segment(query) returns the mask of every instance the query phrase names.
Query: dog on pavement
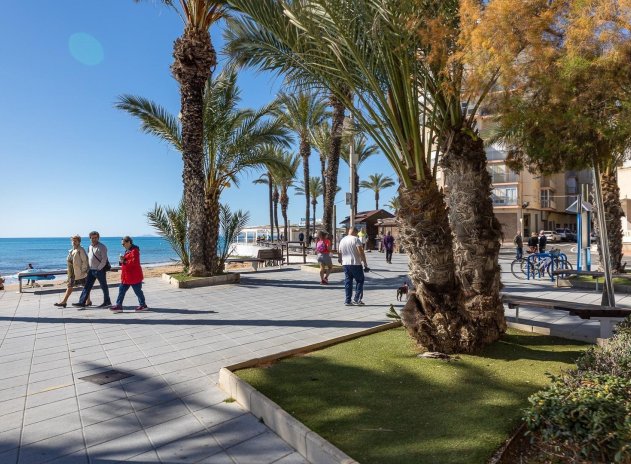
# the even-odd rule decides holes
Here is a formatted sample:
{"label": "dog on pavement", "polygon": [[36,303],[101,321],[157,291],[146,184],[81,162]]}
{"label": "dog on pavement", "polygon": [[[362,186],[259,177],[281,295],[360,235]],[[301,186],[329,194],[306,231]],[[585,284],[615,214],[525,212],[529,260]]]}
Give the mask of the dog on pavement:
{"label": "dog on pavement", "polygon": [[397,301],[401,301],[403,300],[403,296],[405,296],[407,301],[408,296],[408,292],[409,288],[407,283],[408,282],[404,281],[403,285],[397,289]]}

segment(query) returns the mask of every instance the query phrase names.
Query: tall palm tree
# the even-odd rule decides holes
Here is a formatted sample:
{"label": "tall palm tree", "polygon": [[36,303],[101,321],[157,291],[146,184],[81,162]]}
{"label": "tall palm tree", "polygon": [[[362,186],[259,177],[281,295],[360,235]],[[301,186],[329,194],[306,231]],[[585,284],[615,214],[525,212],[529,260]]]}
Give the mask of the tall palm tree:
{"label": "tall palm tree", "polygon": [[303,171],[303,181],[306,186],[305,194],[306,204],[305,214],[306,222],[306,229],[309,230],[310,224],[309,217],[311,196],[309,189],[309,158],[311,154],[311,145],[310,134],[314,128],[321,124],[328,115],[327,110],[326,102],[318,93],[300,91],[292,94],[283,93],[278,97],[279,107],[278,114],[287,127],[297,134],[299,139],[299,153],[302,159]]}
{"label": "tall palm tree", "polygon": [[397,214],[398,216],[398,212],[400,208],[400,201],[398,196],[394,196],[387,204],[387,207],[393,211],[396,217]]}
{"label": "tall palm tree", "polygon": [[[488,174],[483,146],[475,131],[475,112],[495,81],[485,81],[484,85],[475,87],[463,84],[466,72],[456,53],[459,19],[458,0],[300,0],[228,0],[247,17],[235,19],[231,25],[233,33],[256,37],[255,53],[271,51],[283,58],[285,65],[276,69],[309,80],[330,90],[345,106],[382,150],[400,181],[400,241],[410,256],[410,277],[418,291],[401,315],[408,330],[422,348],[446,352],[470,352],[498,339],[507,327],[499,294],[499,223],[493,215]],[[441,192],[435,180],[435,141],[446,158],[452,156],[445,165],[450,181],[465,179],[460,186],[450,184],[452,205],[450,218]],[[266,57],[263,65],[255,63],[262,68],[274,62]],[[461,101],[471,101],[470,109],[461,107]],[[349,92],[359,100],[356,105]],[[455,227],[452,239],[450,223]]]}
{"label": "tall palm tree", "polygon": [[379,173],[370,175],[368,181],[362,181],[359,186],[362,188],[368,189],[373,191],[375,195],[375,209],[378,210],[379,208],[379,201],[380,191],[386,188],[394,186],[395,182],[388,176],[382,174]]}
{"label": "tall palm tree", "polygon": [[262,184],[267,185],[268,189],[268,194],[269,214],[271,234],[270,234],[272,242],[274,239],[274,203],[273,199],[274,183],[270,170],[269,169],[257,179],[252,182],[255,184]]}
{"label": "tall palm tree", "polygon": [[[214,79],[209,79],[205,88],[203,103],[204,179],[204,207],[209,215],[209,226],[206,234],[210,256],[210,273],[221,272],[221,265],[217,256],[217,248],[219,235],[220,205],[220,196],[224,189],[239,183],[239,174],[248,169],[258,169],[283,165],[277,158],[270,154],[269,146],[288,146],[291,138],[283,122],[273,115],[276,107],[274,103],[255,110],[237,108],[240,99],[236,73],[233,68],[227,67]],[[129,95],[120,97],[117,107],[140,119],[143,131],[155,135],[169,143],[179,151],[183,147],[181,131],[178,119],[156,104],[144,98]]]}
{"label": "tall palm tree", "polygon": [[212,44],[209,29],[227,14],[224,0],[161,0],[164,4],[176,10],[184,23],[184,33],[173,43],[173,62],[171,69],[174,77],[180,85],[181,105],[181,152],[184,166],[182,175],[184,187],[184,197],[189,223],[188,231],[190,254],[189,274],[197,276],[207,275],[212,272],[212,256],[217,253],[210,246],[208,234],[209,227],[208,222],[210,212],[205,209],[204,196],[204,150],[203,101],[204,87],[217,63],[216,54]]}
{"label": "tall palm tree", "polygon": [[[356,194],[353,199],[353,214],[357,215],[358,195],[360,184],[359,167],[370,157],[378,153],[380,148],[373,144],[368,145],[368,140],[364,134],[359,133],[352,138],[355,153],[357,160],[354,181],[354,186]],[[350,167],[350,142],[347,141],[341,155],[342,160]],[[350,134],[348,134],[347,139],[351,139]]]}
{"label": "tall palm tree", "polygon": [[279,201],[284,222],[284,234],[285,240],[289,240],[288,207],[289,202],[288,189],[294,184],[300,163],[300,156],[292,154],[282,149],[276,148],[275,156],[283,160],[283,165],[287,168],[283,169],[274,169],[272,175],[275,183],[278,187],[279,191]]}
{"label": "tall palm tree", "polygon": [[[318,202],[317,200],[319,196],[323,196],[324,192],[323,186],[321,178],[316,176],[317,177],[310,177],[307,189],[305,188],[305,184],[302,180],[299,186],[295,187],[295,193],[299,195],[305,195],[306,190],[311,192],[311,201],[313,217],[313,227],[312,236],[315,237],[316,235],[316,207]],[[309,228],[305,229],[309,232]]]}

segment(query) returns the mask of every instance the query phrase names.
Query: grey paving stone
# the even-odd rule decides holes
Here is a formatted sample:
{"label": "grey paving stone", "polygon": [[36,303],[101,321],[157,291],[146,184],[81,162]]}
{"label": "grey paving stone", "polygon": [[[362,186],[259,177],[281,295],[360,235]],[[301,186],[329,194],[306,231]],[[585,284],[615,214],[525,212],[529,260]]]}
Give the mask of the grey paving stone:
{"label": "grey paving stone", "polygon": [[115,401],[87,408],[80,409],[81,418],[84,426],[89,426],[94,424],[112,419],[119,416],[134,413],[133,409],[128,399],[123,399],[121,400]]}
{"label": "grey paving stone", "polygon": [[239,464],[254,464],[271,463],[280,459],[293,453],[294,451],[289,445],[271,432],[267,432],[254,437],[226,450],[227,453]]}
{"label": "grey paving stone", "polygon": [[129,460],[135,456],[143,455],[152,450],[152,446],[147,437],[144,431],[140,430],[113,440],[108,441],[95,446],[88,447],[88,452],[91,463],[107,463],[124,461]]}
{"label": "grey paving stone", "polygon": [[244,410],[239,407],[237,403],[228,403],[222,402],[199,410],[194,413],[197,418],[207,427],[211,427],[238,417],[246,413]]}
{"label": "grey paving stone", "polygon": [[21,428],[17,427],[19,428],[15,428],[1,432],[0,433],[0,457],[4,453],[14,449],[18,448],[20,442]]}
{"label": "grey paving stone", "polygon": [[78,412],[74,412],[66,415],[61,415],[48,419],[27,425],[23,428],[22,439],[22,444],[28,444],[37,442],[43,440],[81,428],[81,423]]}
{"label": "grey paving stone", "polygon": [[78,412],[77,400],[73,397],[72,397],[65,399],[48,403],[33,407],[28,407],[29,404],[27,400],[27,408],[24,413],[24,426],[56,417],[62,415]]}
{"label": "grey paving stone", "polygon": [[157,448],[173,441],[199,433],[205,429],[202,423],[193,416],[187,415],[156,426],[145,429],[145,431],[151,440],[155,448]]}
{"label": "grey paving stone", "polygon": [[274,464],[310,464],[304,457],[297,452],[294,452],[274,462]]}
{"label": "grey paving stone", "polygon": [[176,418],[188,415],[190,411],[185,404],[179,398],[152,407],[146,408],[136,412],[138,418],[144,428],[148,428],[167,422]]}
{"label": "grey paving stone", "polygon": [[223,422],[211,428],[210,430],[214,438],[220,443],[223,448],[229,448],[237,444],[261,434],[267,432],[268,428],[254,416],[251,414],[244,414],[236,418]]}
{"label": "grey paving stone", "polygon": [[47,404],[76,397],[73,385],[64,387],[39,393],[29,395],[26,399],[26,408],[33,408]]}
{"label": "grey paving stone", "polygon": [[60,435],[28,445],[22,446],[20,449],[19,464],[35,464],[48,461],[68,455],[78,451],[84,448],[83,436],[81,430],[76,430]]}
{"label": "grey paving stone", "polygon": [[220,445],[206,430],[199,433],[184,437],[158,448],[156,450],[162,462],[175,463],[193,463],[198,462],[202,459],[215,455],[223,451]]}

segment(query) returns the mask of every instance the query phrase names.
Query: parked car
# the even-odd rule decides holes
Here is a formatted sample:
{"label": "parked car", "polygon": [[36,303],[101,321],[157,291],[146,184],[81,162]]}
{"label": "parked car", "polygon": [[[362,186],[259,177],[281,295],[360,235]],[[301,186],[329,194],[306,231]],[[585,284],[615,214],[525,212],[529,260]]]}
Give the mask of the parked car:
{"label": "parked car", "polygon": [[547,242],[551,243],[555,243],[560,241],[560,236],[554,231],[549,231],[551,230],[545,231],[544,229],[543,233],[546,237],[547,238]]}
{"label": "parked car", "polygon": [[569,229],[557,228],[556,232],[559,237],[561,241],[574,242],[575,242],[577,238],[575,233]]}

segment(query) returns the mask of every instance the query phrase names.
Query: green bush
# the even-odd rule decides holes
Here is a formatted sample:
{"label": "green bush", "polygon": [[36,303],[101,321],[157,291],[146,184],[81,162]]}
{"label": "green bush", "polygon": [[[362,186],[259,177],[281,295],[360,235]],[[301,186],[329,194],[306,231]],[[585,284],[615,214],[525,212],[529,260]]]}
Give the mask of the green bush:
{"label": "green bush", "polygon": [[600,462],[612,462],[625,463],[631,461],[631,380],[612,375],[575,371],[558,377],[552,376],[552,386],[529,397],[530,407],[526,412],[525,421],[528,429],[539,434],[543,441],[557,445],[576,459],[585,459]]}
{"label": "green bush", "polygon": [[625,379],[631,379],[631,330],[623,328],[623,330],[616,333],[614,337],[610,338],[605,346],[601,347],[595,346],[588,349],[577,361],[577,366],[579,371],[588,371],[601,374],[609,374],[621,377]]}
{"label": "green bush", "polygon": [[630,334],[631,336],[631,316],[628,316],[625,320],[619,323],[614,330],[615,334],[617,335],[626,334]]}

